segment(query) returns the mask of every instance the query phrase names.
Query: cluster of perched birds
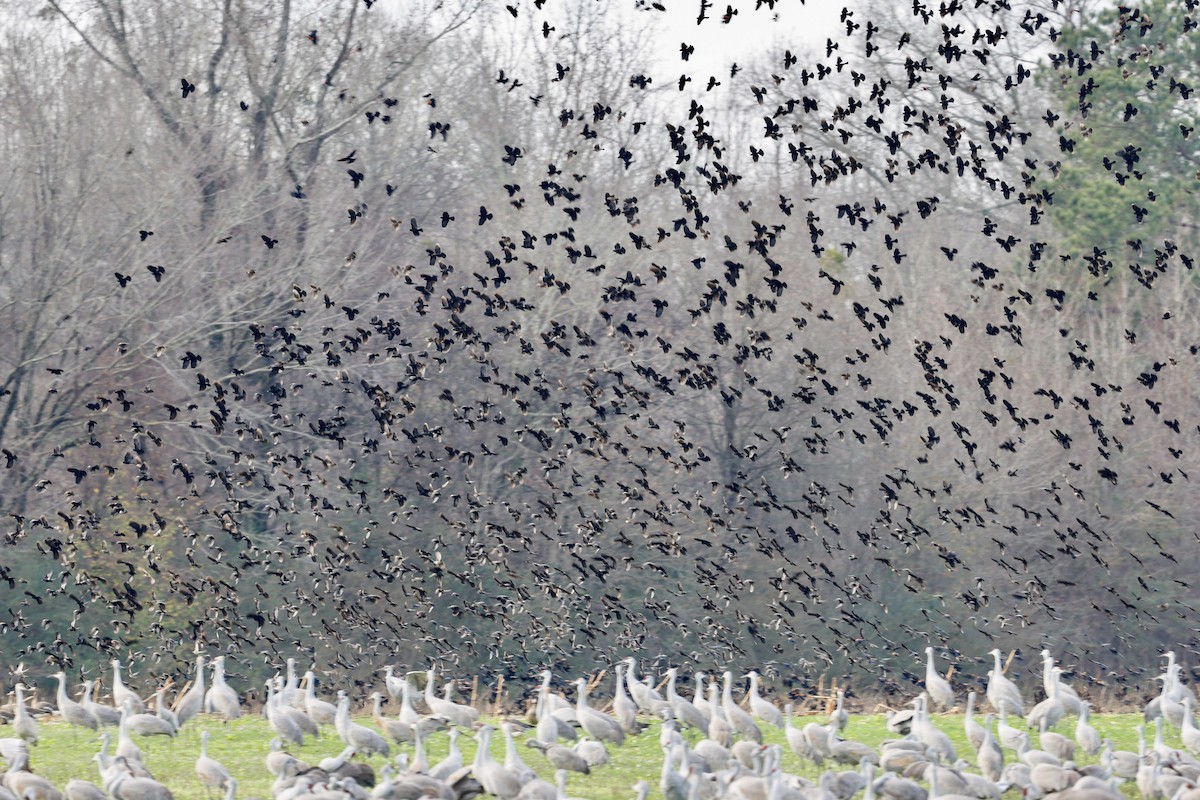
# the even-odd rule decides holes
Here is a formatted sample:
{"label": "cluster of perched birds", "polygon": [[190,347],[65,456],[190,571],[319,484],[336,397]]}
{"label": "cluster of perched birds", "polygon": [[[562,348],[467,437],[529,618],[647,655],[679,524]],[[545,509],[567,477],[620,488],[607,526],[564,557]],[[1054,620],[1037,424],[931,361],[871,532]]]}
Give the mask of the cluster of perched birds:
{"label": "cluster of perched birds", "polygon": [[[734,700],[735,674],[693,673],[691,698],[681,695],[677,668],[666,669],[657,685],[650,675],[640,676],[633,655],[613,666],[613,690],[607,712],[588,700],[593,683],[575,678],[573,701],[554,689],[551,671],[544,671],[527,714],[490,723],[471,705],[452,700],[453,681],[439,689],[436,668],[397,676],[392,666],[385,669],[383,691],[371,694],[375,729],[351,719],[348,693],[339,689],[335,703],[318,696],[313,671],[299,675],[293,658],[270,682],[261,712],[275,737],[265,761],[275,800],[469,800],[484,793],[500,800],[565,800],[568,773],[588,774],[609,762],[609,751],[657,723],[663,758],[657,788],[665,800],[849,800],[858,796],[891,800],[997,800],[1011,788],[1028,800],[1121,800],[1121,783],[1131,779],[1144,800],[1195,800],[1200,797],[1200,732],[1193,717],[1196,696],[1182,681],[1174,652],[1167,653],[1161,691],[1145,708],[1144,717],[1155,725],[1152,743],[1139,725],[1139,751],[1116,750],[1089,722],[1090,705],[1066,682],[1050,651],[1042,651],[1042,700],[1030,706],[1018,684],[1007,677],[997,649],[982,699],[969,691],[961,723],[975,759],[961,757],[948,734],[933,721],[931,710],[958,710],[959,695],[938,669],[929,647],[923,691],[902,711],[888,711],[887,726],[895,735],[877,747],[842,737],[851,716],[841,690],[828,716],[797,726],[792,702],[781,708],[763,695],[761,675],[751,670],[739,703]],[[153,713],[122,679],[120,661],[112,661],[111,706],[93,698],[93,681],[84,681],[81,700],[71,698],[64,673],[58,672],[54,706],[31,706],[19,681],[14,700],[2,709],[15,737],[0,739],[0,755],[8,764],[0,780],[1,800],[171,800],[172,792],[148,772],[138,740],[148,736],[175,736],[200,713],[232,721],[245,713],[238,695],[225,680],[223,656],[213,659],[208,682],[205,657],[199,656],[190,686],[167,708],[160,688]],[[78,728],[103,732],[96,758],[99,782],[74,777],[61,790],[32,769],[30,753],[40,736],[37,712]],[[208,752],[210,730],[203,730],[194,775],[206,792],[236,798],[238,778]],[[345,748],[313,765],[287,751],[331,727]],[[527,765],[515,743],[520,736],[555,768],[555,783],[548,782]],[[784,747],[818,769],[830,765],[814,782],[782,769]],[[425,744],[440,735],[448,736],[447,757],[432,764]],[[465,732],[478,741],[474,759],[467,762],[457,742]],[[493,759],[490,744],[497,728],[504,739],[504,760]],[[1164,725],[1178,729],[1183,751],[1164,743]],[[381,713],[384,693],[400,705],[395,717]],[[1069,716],[1075,717],[1073,737],[1055,730]],[[641,779],[632,788],[644,800],[653,788]],[[984,698],[990,709],[981,723],[975,713]],[[369,762],[373,756],[385,759],[379,774]],[[412,680],[418,673],[425,681],[421,691]],[[392,760],[395,743],[406,749]]]}

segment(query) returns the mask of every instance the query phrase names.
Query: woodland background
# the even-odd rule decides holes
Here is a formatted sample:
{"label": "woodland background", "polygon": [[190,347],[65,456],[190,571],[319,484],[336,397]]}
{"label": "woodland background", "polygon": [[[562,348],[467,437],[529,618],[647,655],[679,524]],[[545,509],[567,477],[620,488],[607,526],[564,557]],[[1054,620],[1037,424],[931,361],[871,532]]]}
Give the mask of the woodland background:
{"label": "woodland background", "polygon": [[[235,678],[251,685],[285,654],[364,679],[385,663],[449,662],[459,672],[526,677],[542,665],[588,671],[632,651],[646,664],[753,665],[801,689],[821,675],[843,675],[862,692],[908,687],[927,642],[966,676],[982,675],[987,649],[1018,650],[1018,672],[1048,645],[1099,693],[1147,688],[1163,648],[1195,663],[1197,516],[1196,270],[1196,99],[1184,95],[1200,61],[1190,9],[1176,0],[1140,4],[1154,29],[1140,33],[1106,3],[986,5],[929,22],[888,1],[856,7],[851,22],[878,26],[881,51],[862,61],[860,29],[836,50],[764,47],[761,58],[678,89],[688,63],[650,47],[657,11],[619,15],[585,1],[512,17],[500,3],[444,3],[397,16],[358,3],[139,2],[54,0],[39,10],[8,8],[0,34],[0,309],[7,333],[0,360],[2,667],[44,662],[92,671],[118,653],[152,676],[185,669],[194,648],[239,653]],[[858,65],[800,84],[844,55]],[[893,100],[866,125],[877,86]],[[939,113],[962,129],[950,142]],[[937,68],[909,81],[922,58]]]}

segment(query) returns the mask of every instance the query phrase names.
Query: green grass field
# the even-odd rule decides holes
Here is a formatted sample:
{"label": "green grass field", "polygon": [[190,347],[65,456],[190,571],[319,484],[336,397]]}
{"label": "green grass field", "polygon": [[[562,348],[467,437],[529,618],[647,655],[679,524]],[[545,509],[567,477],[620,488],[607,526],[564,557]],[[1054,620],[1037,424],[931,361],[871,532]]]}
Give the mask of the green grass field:
{"label": "green grass field", "polygon": [[[272,779],[262,762],[273,735],[262,717],[250,716],[229,724],[213,717],[201,717],[188,724],[176,739],[135,737],[146,758],[146,764],[156,778],[169,786],[178,800],[207,800],[193,770],[203,729],[211,732],[210,755],[222,762],[239,781],[238,797],[269,798]],[[590,800],[614,800],[633,797],[632,784],[643,778],[653,786],[651,798],[660,797],[657,786],[662,760],[659,744],[659,729],[656,723],[639,736],[628,738],[624,746],[610,748],[611,762],[587,775],[570,774],[568,794]],[[31,749],[32,770],[46,776],[61,787],[71,778],[82,778],[99,783],[97,765],[93,757],[100,747],[96,734],[71,728],[56,720],[41,721],[41,743]],[[1136,730],[1141,714],[1093,715],[1092,723],[1102,735],[1111,738],[1118,749],[1136,750]],[[886,728],[882,715],[853,715],[843,737],[875,746],[893,735]],[[321,738],[289,751],[313,765],[323,757],[336,755],[344,747],[330,727]],[[784,769],[815,779],[820,770],[797,757],[787,747],[782,730],[763,728],[769,742],[784,744]],[[935,724],[950,735],[963,758],[973,759],[973,752],[966,743],[960,714],[935,716]],[[521,757],[542,776],[553,782],[553,771],[540,752],[520,744]],[[426,747],[431,763],[445,756],[447,739],[445,732],[435,735]],[[468,762],[474,755],[475,742],[470,736],[462,736],[459,743]],[[498,760],[503,758],[503,738],[496,734],[491,749]],[[1067,735],[1073,734],[1074,717],[1070,717],[1056,729]],[[796,718],[797,727],[811,721],[825,722],[824,717]],[[1178,733],[1169,729],[1167,741],[1179,747]],[[378,770],[386,763],[381,756],[368,761]],[[375,725],[368,716],[358,720],[371,728]],[[393,756],[403,750],[393,745]],[[0,727],[0,736],[12,735]]]}

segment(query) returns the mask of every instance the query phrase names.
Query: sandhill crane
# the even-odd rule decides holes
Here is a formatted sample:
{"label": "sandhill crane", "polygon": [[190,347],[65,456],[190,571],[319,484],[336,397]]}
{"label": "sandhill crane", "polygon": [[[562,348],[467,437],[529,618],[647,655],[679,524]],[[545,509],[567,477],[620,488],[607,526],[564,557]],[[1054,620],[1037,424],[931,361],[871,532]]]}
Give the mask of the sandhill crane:
{"label": "sandhill crane", "polygon": [[110,796],[115,800],[173,800],[173,795],[166,786],[151,778],[134,776],[127,771],[121,770],[105,783],[105,787]]}
{"label": "sandhill crane", "polygon": [[542,751],[550,763],[557,769],[564,769],[589,774],[591,770],[587,761],[573,750],[565,746],[554,743],[545,743],[533,738],[525,744],[529,746]]}
{"label": "sandhill crane", "polygon": [[1089,755],[1096,755],[1100,750],[1102,742],[1099,734],[1089,721],[1090,711],[1090,703],[1081,700],[1080,714],[1075,727],[1075,738],[1077,745]]}
{"label": "sandhill crane", "polygon": [[385,678],[385,687],[389,695],[395,700],[400,701],[405,686],[408,682],[406,678],[400,678],[395,675],[395,666],[389,665],[384,668]]}
{"label": "sandhill crane", "polygon": [[1182,701],[1185,695],[1179,680],[1180,665],[1172,663],[1168,665],[1166,672],[1158,678],[1163,684],[1158,700],[1159,716],[1164,717],[1175,727],[1182,727],[1184,710]]}
{"label": "sandhill crane", "polygon": [[120,710],[94,701],[93,697],[94,681],[87,680],[82,683],[84,690],[80,703],[97,721],[100,726],[116,726],[120,719]]}
{"label": "sandhill crane", "polygon": [[212,660],[212,678],[211,685],[205,694],[204,710],[208,713],[218,713],[227,720],[237,719],[240,715],[240,703],[237,693],[226,683],[225,668],[225,656],[218,656]]}
{"label": "sandhill crane", "polygon": [[453,728],[449,732],[449,742],[447,756],[441,761],[431,767],[428,772],[429,776],[439,780],[445,781],[454,773],[463,767],[464,760],[458,745],[459,731]]}
{"label": "sandhill crane", "polygon": [[1043,649],[1041,653],[1043,669],[1043,688],[1047,697],[1053,695],[1053,684],[1058,683],[1058,696],[1068,714],[1079,715],[1079,697],[1076,691],[1062,680],[1063,670],[1055,665],[1053,657],[1048,649]]}
{"label": "sandhill crane", "polygon": [[996,725],[996,736],[1003,747],[1015,750],[1023,733],[1019,729],[1009,725],[1007,721],[1007,712],[1005,708],[1001,708],[999,714],[999,719]]}
{"label": "sandhill crane", "polygon": [[1185,695],[1183,699],[1184,713],[1180,733],[1182,743],[1190,752],[1196,755],[1200,755],[1200,729],[1196,725],[1194,719],[1194,701],[1190,695]]}
{"label": "sandhill crane", "polygon": [[983,745],[985,728],[978,723],[974,718],[973,714],[975,709],[976,693],[972,691],[968,693],[966,712],[964,716],[964,729],[967,740],[976,751]]}
{"label": "sandhill crane", "polygon": [[512,725],[509,721],[502,721],[500,726],[505,742],[505,755],[504,766],[515,774],[523,785],[537,775],[524,761],[516,748],[513,734]]}
{"label": "sandhill crane", "polygon": [[50,781],[29,771],[29,753],[20,753],[10,764],[8,769],[3,776],[3,785],[17,797],[21,800],[62,800],[62,794]]}
{"label": "sandhill crane", "polygon": [[370,696],[372,703],[372,715],[375,721],[385,736],[400,744],[413,742],[415,728],[414,724],[407,724],[397,719],[392,719],[385,716],[382,711],[383,696],[378,692],[373,692]]}
{"label": "sandhill crane", "polygon": [[299,763],[297,759],[283,749],[283,739],[275,738],[270,741],[270,750],[264,758],[264,762],[269,772],[277,777],[281,777]]}
{"label": "sandhill crane", "polygon": [[590,735],[603,742],[611,742],[619,745],[623,743],[625,734],[620,724],[613,718],[597,710],[590,708],[587,704],[587,685],[583,677],[575,680],[577,695],[576,716],[581,727]]}
{"label": "sandhill crane", "polygon": [[130,736],[128,725],[128,717],[133,716],[129,712],[130,705],[122,709],[118,725],[118,741],[116,753],[131,762],[139,764],[143,762],[143,753]]}
{"label": "sandhill crane", "polygon": [[736,732],[742,736],[751,739],[760,744],[763,740],[763,735],[751,715],[735,704],[732,698],[732,672],[726,670],[723,675],[723,682],[721,706],[729,723]]}
{"label": "sandhill crane", "polygon": [[952,708],[955,702],[954,692],[950,682],[939,674],[934,663],[934,647],[925,647],[926,659],[926,671],[925,682],[926,692],[933,703],[943,709]]}
{"label": "sandhill crane", "polygon": [[834,726],[837,731],[844,730],[849,721],[849,714],[845,707],[845,694],[844,690],[838,689],[836,697],[836,705],[834,710],[830,713],[829,724]]}
{"label": "sandhill crane", "polygon": [[941,797],[941,800],[976,800],[962,794],[942,792],[940,784],[942,779],[940,766],[935,762],[927,772],[930,785],[929,796],[930,800],[936,800]]}
{"label": "sandhill crane", "polygon": [[12,724],[17,737],[36,746],[39,739],[39,727],[36,721],[29,713],[25,703],[23,683],[19,682],[15,686],[15,703],[14,716]]}
{"label": "sandhill crane", "polygon": [[164,722],[169,724],[174,732],[179,730],[181,724],[179,719],[175,712],[168,707],[165,698],[166,690],[166,686],[160,686],[155,693],[155,715]]}
{"label": "sandhill crane", "polygon": [[486,792],[501,800],[513,800],[521,791],[522,783],[518,775],[492,759],[489,748],[493,727],[485,724],[480,729],[476,737],[479,743],[473,767],[473,772]]}
{"label": "sandhill crane", "polygon": [[1024,716],[1024,704],[1019,690],[1015,683],[1004,676],[1001,661],[1001,652],[998,648],[990,651],[994,661],[993,669],[990,673],[986,693],[989,701],[996,711],[1004,711],[1015,716]]}
{"label": "sandhill crane", "polygon": [[550,712],[547,691],[543,688],[539,688],[535,707],[536,723],[536,730],[538,739],[545,742],[555,742],[559,737],[574,738],[574,732],[571,726],[561,720]]}
{"label": "sandhill crane", "polygon": [[268,681],[265,685],[268,694],[264,709],[269,724],[273,731],[286,740],[294,743],[303,747],[305,733],[304,729],[291,717],[280,710],[274,700],[273,681]]}
{"label": "sandhill crane", "polygon": [[128,703],[131,707],[131,713],[144,713],[144,704],[139,695],[124,684],[122,678],[120,659],[112,659],[111,664],[114,674],[111,694],[114,706],[121,709]]}
{"label": "sandhill crane", "polygon": [[296,658],[288,658],[286,661],[286,677],[279,689],[278,693],[280,697],[279,702],[283,705],[288,706],[299,707],[298,701],[303,700],[298,691],[299,681],[296,669]]}
{"label": "sandhill crane", "polygon": [[712,707],[708,698],[708,694],[706,684],[707,675],[702,672],[698,672],[693,676],[694,684],[694,689],[692,702],[707,720],[712,714]]}
{"label": "sandhill crane", "polygon": [[189,690],[177,699],[173,710],[178,720],[177,727],[181,727],[188,721],[202,711],[205,694],[205,682],[204,669],[205,659],[203,655],[197,655],[195,662],[195,674],[192,685]]}
{"label": "sandhill crane", "polygon": [[749,694],[749,703],[751,714],[758,719],[779,728],[784,726],[784,717],[777,707],[759,695],[760,675],[755,671],[751,670],[747,675],[750,681]]}
{"label": "sandhill crane", "polygon": [[177,729],[170,720],[157,714],[141,713],[134,714],[129,712],[131,705],[124,708],[125,718],[124,723],[128,731],[139,735],[146,736],[156,735],[175,736]]}
{"label": "sandhill crane", "polygon": [[626,685],[632,699],[637,706],[648,713],[656,713],[657,706],[665,702],[659,693],[650,686],[639,679],[636,672],[636,657],[630,656],[623,660],[627,666],[626,677]]}
{"label": "sandhill crane", "polygon": [[523,785],[518,796],[518,800],[557,800],[557,787],[553,784],[539,777],[535,777],[534,779]]}
{"label": "sandhill crane", "polygon": [[1048,730],[1047,720],[1043,719],[1039,726],[1039,744],[1041,749],[1054,755],[1063,762],[1074,761],[1076,746],[1074,741],[1065,735]]}
{"label": "sandhill crane", "polygon": [[550,670],[543,670],[541,674],[542,682],[540,686],[540,691],[546,694],[546,706],[547,712],[552,714],[557,718],[570,724],[577,722],[575,715],[575,706],[562,695],[550,689],[552,674]]}
{"label": "sandhill crane", "polygon": [[721,765],[729,764],[733,756],[730,750],[708,738],[698,741],[693,747],[693,752],[702,758],[709,764],[710,772],[716,769]]}
{"label": "sandhill crane", "polygon": [[448,699],[437,697],[434,690],[435,682],[435,668],[431,667],[428,671],[424,699],[432,714],[443,716],[453,724],[465,728],[471,728],[479,720],[479,711],[469,705],[459,704]]}
{"label": "sandhill crane", "polygon": [[843,739],[838,735],[835,728],[831,726],[826,726],[828,747],[832,759],[844,764],[860,765],[864,760],[873,763],[878,763],[879,756],[874,749],[862,743]]}
{"label": "sandhill crane", "polygon": [[430,768],[425,746],[425,739],[420,725],[413,725],[412,729],[414,745],[414,752],[410,766],[410,771],[412,772],[424,774],[428,772]]}
{"label": "sandhill crane", "polygon": [[1026,718],[1027,727],[1038,729],[1044,724],[1046,728],[1052,728],[1062,720],[1066,713],[1065,709],[1058,696],[1058,682],[1054,680],[1051,684],[1052,694],[1034,706],[1029,712]]}
{"label": "sandhill crane", "polygon": [[708,716],[701,712],[695,704],[679,695],[676,690],[677,669],[673,667],[666,671],[668,679],[666,699],[677,722],[682,725],[686,724],[700,731],[706,731],[708,726]]}
{"label": "sandhill crane", "polygon": [[195,772],[197,777],[206,790],[206,795],[208,789],[225,789],[232,777],[227,768],[217,760],[209,756],[208,750],[210,735],[209,731],[202,731],[201,736],[201,749],[200,754],[195,763]]}
{"label": "sandhill crane", "polygon": [[801,729],[795,727],[793,719],[794,708],[793,704],[789,703],[785,707],[785,738],[792,751],[797,755],[812,761],[819,766],[823,763],[823,756],[819,753],[815,752]]}
{"label": "sandhill crane", "polygon": [[406,726],[410,727],[420,722],[420,716],[413,707],[412,696],[412,685],[406,680],[403,684],[400,701],[400,706],[397,716],[400,722]]}
{"label": "sandhill crane", "polygon": [[98,729],[99,724],[94,715],[80,704],[71,699],[67,694],[66,685],[66,677],[64,672],[60,671],[53,676],[58,681],[56,700],[59,714],[66,722],[73,726],[87,728],[94,731]]}
{"label": "sandhill crane", "polygon": [[316,682],[314,673],[310,670],[304,674],[304,708],[310,718],[318,724],[334,724],[336,713],[336,708],[334,704],[317,697],[315,686]]}
{"label": "sandhill crane", "polygon": [[631,679],[626,679],[624,674],[625,664],[619,663],[614,666],[615,682],[614,698],[612,707],[613,715],[626,733],[635,734],[641,731],[642,727],[637,718],[639,705],[626,694],[626,684],[632,688],[635,684]]}
{"label": "sandhill crane", "polygon": [[924,695],[918,697],[918,703],[912,727],[912,733],[915,738],[926,746],[927,750],[937,753],[949,763],[953,763],[958,757],[952,742],[948,736],[930,722]]}
{"label": "sandhill crane", "polygon": [[733,729],[718,698],[719,689],[715,681],[708,685],[709,699],[708,705],[711,710],[707,732],[708,738],[727,748],[732,745],[733,737]]}
{"label": "sandhill crane", "polygon": [[369,755],[378,753],[386,757],[390,754],[390,747],[386,739],[378,733],[350,720],[349,715],[349,699],[344,692],[339,692],[339,699],[335,721],[335,727],[342,741],[347,745],[353,746],[358,752]]}
{"label": "sandhill crane", "polygon": [[992,733],[992,727],[994,723],[994,715],[988,714],[985,719],[983,739],[977,748],[977,764],[982,774],[993,782],[998,782],[1002,773],[1004,764],[1003,751]]}
{"label": "sandhill crane", "polygon": [[67,800],[108,800],[108,796],[103,789],[89,781],[78,779],[72,779],[64,786],[63,793]]}
{"label": "sandhill crane", "polygon": [[0,758],[9,764],[21,754],[28,755],[28,745],[25,740],[18,738],[0,738]]}
{"label": "sandhill crane", "polygon": [[581,738],[571,749],[586,760],[590,767],[594,767],[601,766],[609,762],[608,752],[606,747],[603,742],[586,738]]}
{"label": "sandhill crane", "polygon": [[[287,717],[293,722],[307,735],[319,738],[320,732],[318,724],[303,711],[293,706],[283,704],[281,696],[276,691],[274,694],[268,693],[268,702],[273,704],[273,713]],[[277,688],[280,681],[277,677],[271,684]]]}

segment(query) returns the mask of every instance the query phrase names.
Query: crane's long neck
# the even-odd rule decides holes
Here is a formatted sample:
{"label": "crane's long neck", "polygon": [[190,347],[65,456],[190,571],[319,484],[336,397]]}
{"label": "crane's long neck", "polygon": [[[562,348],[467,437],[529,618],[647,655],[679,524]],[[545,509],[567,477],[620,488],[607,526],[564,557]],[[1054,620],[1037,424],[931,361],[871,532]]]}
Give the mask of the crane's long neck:
{"label": "crane's long neck", "polygon": [[491,729],[486,726],[479,731],[479,745],[477,750],[474,765],[476,771],[481,770],[488,761],[491,733]]}
{"label": "crane's long neck", "polygon": [[617,696],[621,697],[625,696],[626,692],[623,682],[629,686],[630,693],[632,693],[632,688],[633,678],[626,673],[622,665],[618,664],[615,669],[616,673],[616,685],[615,690]]}
{"label": "crane's long neck", "polygon": [[516,746],[512,735],[511,728],[507,725],[501,728],[505,739],[506,758],[513,761],[517,756]]}
{"label": "crane's long neck", "polygon": [[421,732],[421,728],[419,724],[413,724],[412,729],[414,740],[414,763],[420,763],[425,762],[426,758],[424,743],[424,738]]}

